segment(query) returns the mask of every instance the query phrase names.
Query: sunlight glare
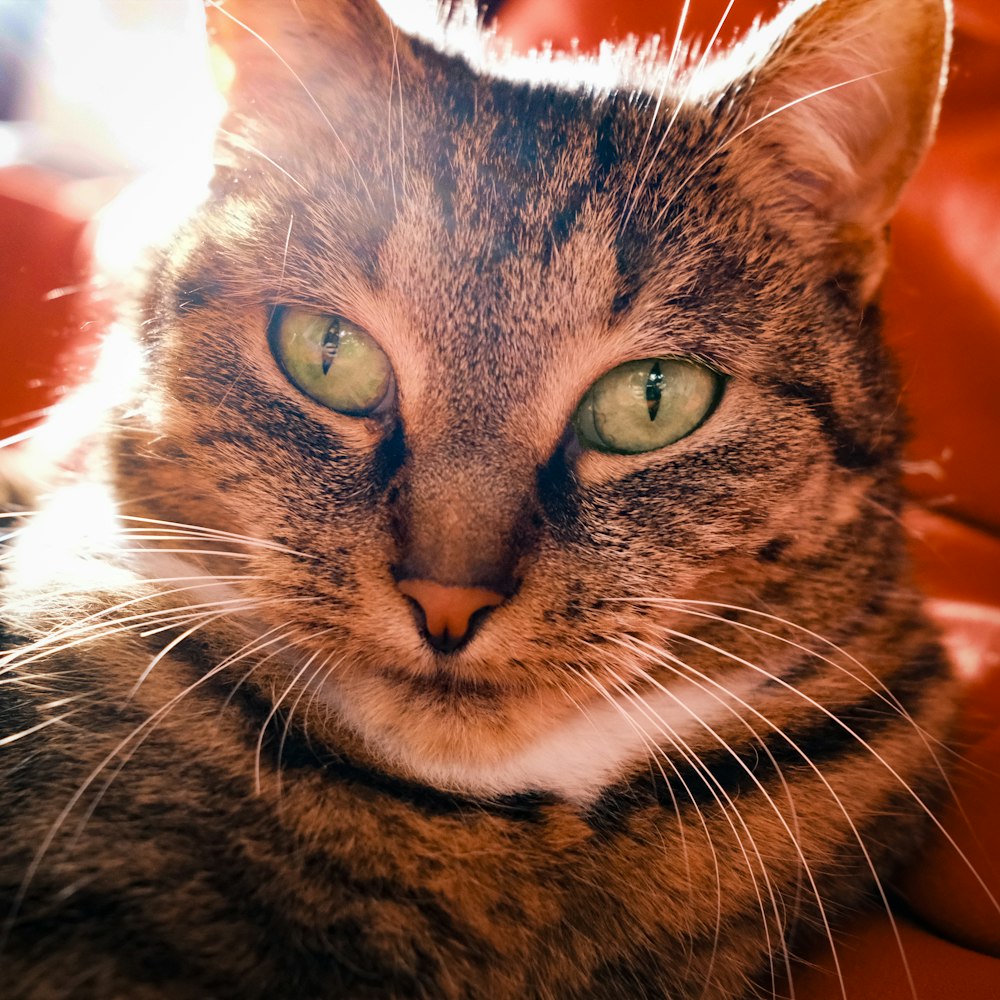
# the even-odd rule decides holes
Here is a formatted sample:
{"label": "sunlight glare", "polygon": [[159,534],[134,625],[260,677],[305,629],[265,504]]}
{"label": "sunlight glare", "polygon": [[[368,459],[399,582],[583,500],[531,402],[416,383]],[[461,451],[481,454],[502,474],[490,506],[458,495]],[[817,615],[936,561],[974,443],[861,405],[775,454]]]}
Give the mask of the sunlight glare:
{"label": "sunlight glare", "polygon": [[39,64],[28,111],[50,137],[49,159],[80,172],[137,178],[101,220],[96,239],[97,268],[114,278],[130,272],[144,247],[165,237],[203,200],[211,173],[214,134],[226,104],[214,80],[224,75],[210,59],[202,4],[195,0],[52,0],[46,17]]}

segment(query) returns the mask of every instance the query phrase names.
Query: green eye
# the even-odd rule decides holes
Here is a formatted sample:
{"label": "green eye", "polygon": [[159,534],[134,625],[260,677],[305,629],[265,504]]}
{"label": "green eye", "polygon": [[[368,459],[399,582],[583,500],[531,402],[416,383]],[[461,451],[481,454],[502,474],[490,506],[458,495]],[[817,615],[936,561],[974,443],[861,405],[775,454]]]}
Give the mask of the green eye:
{"label": "green eye", "polygon": [[635,454],[656,450],[679,440],[694,431],[710,413],[719,396],[723,378],[716,372],[695,361],[677,358],[657,358],[629,362],[614,369],[596,382],[588,391],[572,419],[578,438],[584,447],[607,452]]}
{"label": "green eye", "polygon": [[321,404],[346,415],[363,416],[374,412],[390,393],[393,379],[389,359],[369,334],[341,316],[317,314],[294,308],[282,309],[271,336],[272,350],[283,372],[296,387]]}

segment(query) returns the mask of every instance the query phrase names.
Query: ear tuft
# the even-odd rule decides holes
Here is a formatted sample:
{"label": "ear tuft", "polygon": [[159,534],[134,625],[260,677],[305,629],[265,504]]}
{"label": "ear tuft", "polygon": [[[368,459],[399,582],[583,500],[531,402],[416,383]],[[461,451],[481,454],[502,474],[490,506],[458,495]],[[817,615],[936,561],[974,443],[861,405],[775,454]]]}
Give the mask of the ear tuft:
{"label": "ear tuft", "polygon": [[917,167],[933,137],[947,71],[952,19],[951,0],[793,0],[771,24],[765,26],[740,47],[751,68],[744,78],[748,100],[747,123],[732,140],[752,156],[756,148],[778,154],[785,168],[781,180],[789,185],[789,199],[847,228],[869,234],[878,233],[890,217],[905,183]]}
{"label": "ear tuft", "polygon": [[258,88],[295,77],[306,87],[311,77],[342,75],[363,85],[373,67],[385,61],[394,44],[392,24],[377,0],[204,0],[208,27],[212,43],[224,52],[235,71],[235,91]]}

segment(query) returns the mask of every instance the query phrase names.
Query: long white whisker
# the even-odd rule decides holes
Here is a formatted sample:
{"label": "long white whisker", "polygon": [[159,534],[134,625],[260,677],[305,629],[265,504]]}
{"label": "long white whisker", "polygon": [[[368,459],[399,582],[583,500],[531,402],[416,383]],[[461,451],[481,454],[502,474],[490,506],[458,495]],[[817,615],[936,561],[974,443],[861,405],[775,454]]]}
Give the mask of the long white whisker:
{"label": "long white whisker", "polygon": [[[26,646],[10,651],[7,656],[29,649],[39,648],[56,639],[75,634],[82,628],[91,623],[96,622],[127,607],[189,591],[205,589],[216,586],[227,586],[234,582],[253,581],[264,579],[258,576],[205,574],[199,575],[145,579],[139,582],[145,586],[190,581],[188,586],[148,593],[99,610],[76,621],[71,625],[62,627]],[[75,588],[46,594],[47,598],[65,597],[79,594],[79,590]],[[0,656],[0,664],[5,663],[5,657]],[[155,611],[146,614],[154,615]]]}
{"label": "long white whisker", "polygon": [[694,179],[709,162],[751,130],[780,114],[798,105],[844,87],[870,79],[887,71],[876,71],[818,89],[788,102],[758,118],[721,142],[713,150],[694,166],[673,191],[655,218],[654,225],[659,225],[670,208],[690,182]]}
{"label": "long white whisker", "polygon": [[48,719],[25,730],[12,734],[0,738],[0,747],[11,745],[19,740],[65,720],[80,709],[75,709],[59,716]]}
{"label": "long white whisker", "polygon": [[781,677],[730,652],[689,634],[660,626],[661,631],[686,641],[690,641],[743,665],[767,678],[803,700],[831,720],[848,734],[876,760],[880,763],[908,794],[955,851],[999,914],[1000,903],[964,852],[923,800],[895,768],[866,740],[830,709]]}
{"label": "long white whisker", "polygon": [[398,213],[398,204],[395,177],[394,161],[392,144],[393,128],[393,99],[397,72],[399,68],[396,47],[397,38],[395,25],[392,30],[393,50],[393,62],[390,72],[386,119],[387,147],[387,164],[389,172],[390,189],[392,197],[394,213]]}
{"label": "long white whisker", "polygon": [[[787,733],[743,699],[731,693],[726,686],[669,653],[665,652],[667,658],[683,667],[685,671],[726,694],[758,718],[783,739],[803,760],[822,783],[844,817],[871,873],[894,934],[914,1000],[918,999],[902,939],[879,875],[859,830],[839,795],[830,784],[821,770]],[[721,698],[690,677],[686,678],[698,688],[713,697],[724,707],[746,724],[740,715]],[[769,749],[768,754],[777,772],[782,773]],[[655,648],[639,640],[634,640],[655,654]],[[656,660],[679,676],[685,676],[664,662]],[[829,939],[833,948],[833,938]]]}
{"label": "long white whisker", "polygon": [[[240,678],[230,690],[219,711],[220,715],[227,709],[237,692],[256,670],[272,660],[280,656],[288,650],[297,648],[301,641],[291,637],[294,630],[277,635],[266,641],[260,641],[251,649],[246,649],[230,656],[226,662],[230,665],[234,665],[244,659],[264,650],[269,646],[288,640],[285,644],[273,649]],[[288,627],[286,623],[270,631]],[[328,629],[318,633],[320,635],[332,630]]]}
{"label": "long white whisker", "polygon": [[[576,677],[598,692],[626,721],[642,740],[652,758],[664,781],[665,786],[669,792],[681,839],[685,866],[689,887],[693,884],[684,823],[676,796],[657,756],[660,751],[656,744],[631,716],[620,706],[598,680],[579,668],[570,665],[569,668]],[[692,800],[706,833],[706,837],[711,841],[705,820],[692,796]],[[670,766],[679,780],[683,780],[672,760],[664,754],[664,758]],[[582,713],[584,707],[574,702]],[[569,697],[568,692],[563,692]]]}
{"label": "long white whisker", "polygon": [[[931,744],[957,755],[955,750],[925,730],[878,675],[846,650],[819,634],[787,619],[751,608],[714,602],[670,598],[660,599],[639,598],[634,603],[651,603],[667,607],[676,612],[714,621],[773,639],[805,653],[845,674],[878,698],[909,723],[919,736],[933,759],[943,779],[954,795],[946,769]],[[704,611],[695,610],[687,605],[718,607],[753,614],[787,626],[815,639],[846,659],[872,680],[872,685],[840,663],[811,648],[779,634],[742,622]]]}
{"label": "long white whisker", "polygon": [[312,672],[301,688],[286,716],[285,722],[276,757],[276,773],[278,796],[280,802],[282,784],[281,771],[281,763],[285,746],[290,730],[294,715],[305,694],[310,691],[320,674],[324,672],[327,677],[335,671],[345,658],[343,656],[331,667],[327,666],[335,654],[332,650],[322,662]]}
{"label": "long white whisker", "polygon": [[[845,986],[831,928],[826,913],[822,898],[796,833],[778,808],[774,800],[753,771],[725,739],[711,726],[702,719],[676,694],[667,688],[648,672],[640,670],[640,675],[668,697],[705,729],[734,760],[747,775],[767,803],[786,833],[810,885],[825,932],[830,943],[834,963],[844,1000],[847,1000]],[[671,665],[671,661],[687,668],[683,661],[666,651],[659,650],[649,644],[634,638],[627,641],[612,637],[612,641],[624,648],[640,655],[693,684],[698,685],[675,667]],[[749,731],[768,755],[789,796],[787,784],[775,759],[754,729],[721,699],[717,698]],[[786,964],[789,959],[786,951]]]}
{"label": "long white whisker", "polygon": [[220,612],[207,613],[203,618],[171,640],[155,655],[144,669],[126,696],[127,701],[132,700],[155,668],[170,652],[203,627],[228,615],[232,612],[228,609]]}
{"label": "long white whisker", "polygon": [[[116,513],[114,518],[121,522],[130,522],[130,525],[122,525],[117,530],[121,533],[127,533],[131,531],[141,531],[143,526],[147,525],[193,532],[197,535],[207,539],[211,537],[229,540],[248,546],[268,549],[308,559],[318,558],[315,554],[303,552],[275,542],[235,532],[189,523]],[[46,511],[20,511],[0,512],[0,520],[19,520],[42,516]]]}
{"label": "long white whisker", "polygon": [[[688,99],[697,76],[702,71],[721,32],[731,12],[735,0],[729,1],[694,71],[690,73],[684,90],[676,105],[653,154],[649,159],[648,164],[641,181],[636,189],[637,194],[646,186],[655,163],[681,111]],[[638,199],[638,197],[632,199],[618,231],[624,228],[631,216]],[[657,225],[663,215],[662,211],[656,219]]]}
{"label": "long white whisker", "polygon": [[0,449],[16,445],[38,434],[43,428],[35,426],[9,436],[0,440]]}
{"label": "long white whisker", "polygon": [[221,529],[216,529],[194,524],[121,514],[116,514],[119,520],[145,525],[154,525],[169,528],[174,528],[190,530],[206,536],[211,535],[232,540],[247,545],[271,549],[289,554],[311,559],[318,558],[313,554],[303,552],[275,542]]}
{"label": "long white whisker", "polygon": [[[678,831],[681,841],[689,896],[694,888],[685,826],[677,799],[661,762],[661,757],[670,767],[687,793],[700,822],[711,851],[717,890],[717,913],[721,916],[722,901],[721,878],[717,852],[705,817],[690,789],[671,758],[658,746],[654,740],[599,681],[582,670],[571,666],[572,673],[591,688],[617,711],[639,737],[646,749],[652,763],[659,772],[670,795],[678,826]],[[694,957],[693,943],[689,941],[686,946],[689,969]],[[674,746],[673,734],[664,729],[661,734]]]}
{"label": "long white whisker", "polygon": [[156,546],[151,548],[143,546],[139,547],[118,547],[115,553],[128,555],[132,554],[155,555],[171,554],[199,556],[216,556],[239,561],[249,561],[256,558],[254,554],[210,549],[184,548],[167,548]]}
{"label": "long white whisker", "polygon": [[218,132],[243,150],[259,157],[273,167],[293,183],[304,193],[310,195],[309,189],[287,170],[242,136],[219,127]]}
{"label": "long white whisker", "polygon": [[257,796],[262,793],[261,773],[262,769],[262,754],[263,744],[268,726],[279,710],[282,703],[314,661],[320,656],[320,651],[316,651],[307,660],[286,686],[280,697],[273,701],[270,711],[261,727],[256,746],[256,751],[254,773],[254,783]]}
{"label": "long white whisker", "polygon": [[[685,757],[702,777],[717,803],[722,810],[743,854],[760,906],[767,952],[771,966],[772,981],[776,980],[773,965],[774,950],[763,899],[750,859],[747,855],[741,839],[718,794],[730,805],[749,841],[760,868],[774,915],[779,929],[783,928],[785,922],[782,918],[775,889],[764,861],[754,838],[734,801],[687,741],[683,740],[644,699],[639,699],[647,715],[652,712],[664,732],[669,729],[671,742],[680,750],[682,745],[686,753]],[[717,740],[735,758],[740,759],[726,742],[685,704],[643,672],[643,677],[666,693]],[[613,671],[606,667],[619,685],[619,689],[627,690],[637,697],[628,684]],[[787,946],[782,935],[782,953],[790,981],[790,959]],[[619,640],[615,640],[616,644],[628,647]],[[768,799],[776,813],[777,807]]]}
{"label": "long white whisker", "polygon": [[392,29],[393,55],[393,67],[398,85],[398,97],[400,132],[401,171],[401,191],[404,199],[406,196],[407,150],[406,139],[405,116],[403,86],[403,81],[399,61],[399,28],[393,24]]}
{"label": "long white whisker", "polygon": [[[103,638],[114,636],[130,630],[144,628],[160,615],[170,616],[178,613],[178,609],[160,610],[130,616],[111,622],[100,621],[88,626],[83,635],[79,635],[56,646],[49,646],[45,639],[12,651],[0,660],[0,674],[38,661],[51,655]],[[264,607],[296,603],[314,603],[318,598],[302,597],[298,598],[272,598],[266,599],[236,598],[215,602],[206,602],[202,607],[215,607],[232,604],[225,613],[230,614],[252,611]],[[182,612],[186,613],[196,605],[191,605]],[[54,639],[64,638],[55,635]]]}
{"label": "long white whisker", "polygon": [[666,90],[673,78],[677,60],[682,48],[682,36],[690,8],[690,0],[684,0],[668,62],[663,71],[663,81],[658,89],[654,108],[651,114],[649,126],[645,132],[643,142],[636,160],[629,184],[621,228],[626,225],[633,211],[633,198],[637,189],[637,180],[662,104]]}

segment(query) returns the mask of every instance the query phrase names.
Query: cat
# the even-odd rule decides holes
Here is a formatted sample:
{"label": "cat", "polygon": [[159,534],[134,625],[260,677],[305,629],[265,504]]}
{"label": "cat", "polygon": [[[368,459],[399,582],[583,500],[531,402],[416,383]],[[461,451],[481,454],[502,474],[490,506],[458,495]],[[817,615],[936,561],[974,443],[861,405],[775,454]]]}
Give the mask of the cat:
{"label": "cat", "polygon": [[473,10],[409,12],[405,32],[372,0],[229,0],[206,7],[212,35],[235,69],[209,197],[147,267],[133,325],[145,355],[140,391],[112,420],[91,480],[67,484],[22,523],[7,555],[1,718],[0,967],[7,997],[659,998],[721,1000],[778,993],[792,957],[863,905],[886,906],[885,878],[917,849],[947,783],[940,750],[953,718],[954,683],[907,566],[898,467],[904,431],[893,367],[881,342],[878,297],[891,210],[933,135],[949,48],[948,0],[797,0],[726,52],[604,50],[599,59],[518,59],[475,28]]}

